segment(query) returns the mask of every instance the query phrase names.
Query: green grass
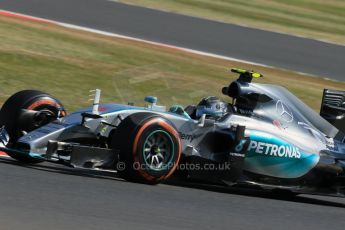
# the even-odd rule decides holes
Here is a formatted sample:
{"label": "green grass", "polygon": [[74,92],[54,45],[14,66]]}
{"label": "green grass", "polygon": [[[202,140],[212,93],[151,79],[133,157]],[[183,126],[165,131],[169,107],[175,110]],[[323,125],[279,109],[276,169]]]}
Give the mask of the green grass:
{"label": "green grass", "polygon": [[144,96],[149,95],[159,96],[159,104],[171,105],[176,103],[185,104],[198,102],[202,96],[211,95],[220,95],[220,89],[237,76],[228,72],[230,67],[238,67],[254,69],[263,73],[266,77],[260,81],[283,85],[287,87],[315,109],[319,107],[323,87],[345,89],[345,84],[327,80],[299,75],[291,72],[254,66],[195,55],[142,43],[106,37],[89,33],[66,29],[57,26],[35,23],[0,17],[0,104],[16,91],[26,89],[37,89],[45,91],[59,98],[70,111],[92,104],[88,100],[89,89],[102,88],[102,102],[118,102],[123,103],[132,102],[142,105]]}
{"label": "green grass", "polygon": [[305,36],[313,38],[324,39],[339,43],[345,44],[345,0],[249,0],[156,0],[121,0],[121,2],[145,6],[190,15],[238,24],[244,24],[253,27]]}

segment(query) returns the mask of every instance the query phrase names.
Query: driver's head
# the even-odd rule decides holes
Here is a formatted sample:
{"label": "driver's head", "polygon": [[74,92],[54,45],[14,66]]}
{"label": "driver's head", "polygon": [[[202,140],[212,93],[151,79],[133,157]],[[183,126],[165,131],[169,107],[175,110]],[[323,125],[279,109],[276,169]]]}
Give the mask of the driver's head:
{"label": "driver's head", "polygon": [[204,98],[203,98],[197,106],[196,113],[196,117],[200,118],[203,114],[210,118],[218,118],[224,116],[228,111],[228,104],[222,101],[217,97],[213,96],[209,96]]}

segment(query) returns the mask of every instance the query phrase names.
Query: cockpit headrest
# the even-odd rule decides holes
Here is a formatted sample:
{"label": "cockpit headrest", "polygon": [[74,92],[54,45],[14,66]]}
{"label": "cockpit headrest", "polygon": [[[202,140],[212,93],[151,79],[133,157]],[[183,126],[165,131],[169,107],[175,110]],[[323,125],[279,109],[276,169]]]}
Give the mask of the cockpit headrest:
{"label": "cockpit headrest", "polygon": [[235,81],[236,82],[232,82],[228,87],[223,87],[222,92],[223,94],[233,98],[237,98],[241,95],[240,94],[241,89],[239,83]]}

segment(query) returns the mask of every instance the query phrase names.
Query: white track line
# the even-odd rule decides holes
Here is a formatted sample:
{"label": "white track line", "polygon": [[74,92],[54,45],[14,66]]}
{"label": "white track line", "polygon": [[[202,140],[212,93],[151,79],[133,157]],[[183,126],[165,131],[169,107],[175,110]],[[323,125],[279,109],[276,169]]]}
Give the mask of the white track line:
{"label": "white track line", "polygon": [[240,62],[247,64],[266,67],[275,68],[275,67],[267,65],[261,63],[253,62],[241,59],[225,56],[207,52],[187,48],[183,47],[175,46],[163,43],[156,42],[138,38],[128,36],[115,33],[108,32],[87,27],[75,25],[47,19],[28,15],[13,12],[4,10],[0,10],[0,15],[22,19],[32,21],[47,23],[58,25],[63,27],[73,29],[94,33],[106,36],[124,39],[128,40],[141,42],[158,46],[163,47],[169,48],[186,52],[199,55],[211,57],[226,60]]}
{"label": "white track line", "polygon": [[[249,61],[232,57],[220,55],[213,53],[176,46],[152,41],[133,37],[128,36],[119,34],[95,29],[87,27],[75,25],[71,24],[43,18],[28,15],[14,12],[5,10],[0,10],[0,15],[9,17],[18,18],[25,20],[38,22],[58,25],[59,26],[72,29],[89,32],[106,36],[111,37],[125,39],[127,40],[140,42],[157,46],[162,47],[173,49],[198,55],[220,59],[225,60],[239,62],[251,65],[259,66],[273,69],[277,69],[285,71],[295,72],[295,73],[307,76],[314,77],[320,77],[315,75],[307,73],[290,70],[284,68],[272,66],[256,62]],[[328,80],[337,81],[332,79],[324,78]]]}
{"label": "white track line", "polygon": [[240,62],[248,64],[260,66],[273,68],[273,66],[266,65],[264,64],[253,62],[221,55],[216,54],[197,50],[181,47],[171,45],[142,39],[138,38],[131,37],[123,35],[107,32],[95,29],[74,25],[63,23],[57,23],[60,25],[67,28],[75,29],[89,32],[112,37],[141,42],[158,46],[174,49],[182,51],[199,55],[211,57],[221,59],[232,61]]}

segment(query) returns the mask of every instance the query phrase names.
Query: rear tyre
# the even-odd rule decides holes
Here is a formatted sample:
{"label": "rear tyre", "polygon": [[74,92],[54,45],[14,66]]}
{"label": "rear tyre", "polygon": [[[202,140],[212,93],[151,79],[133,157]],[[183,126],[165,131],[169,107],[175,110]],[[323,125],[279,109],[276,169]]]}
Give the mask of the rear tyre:
{"label": "rear tyre", "polygon": [[119,150],[119,162],[117,165],[118,174],[123,178],[129,181],[150,184],[156,184],[165,180],[171,176],[177,167],[181,154],[181,144],[178,132],[176,130],[167,120],[157,115],[146,113],[136,113],[125,118],[118,127],[111,137],[111,142],[110,146],[114,149]]}
{"label": "rear tyre", "polygon": [[[34,90],[26,90],[15,93],[5,102],[0,111],[0,125],[4,126],[9,135],[10,139],[9,145],[15,147],[17,140],[26,133],[31,131],[42,126],[59,117],[65,115],[65,111],[62,104],[55,98],[50,95],[40,91]],[[51,119],[39,124],[28,124],[20,120],[21,109],[25,109],[39,111],[45,111],[51,115]],[[42,161],[40,159],[34,158],[24,154],[12,152],[7,152],[8,155],[17,160],[22,162],[29,163],[37,163]]]}

